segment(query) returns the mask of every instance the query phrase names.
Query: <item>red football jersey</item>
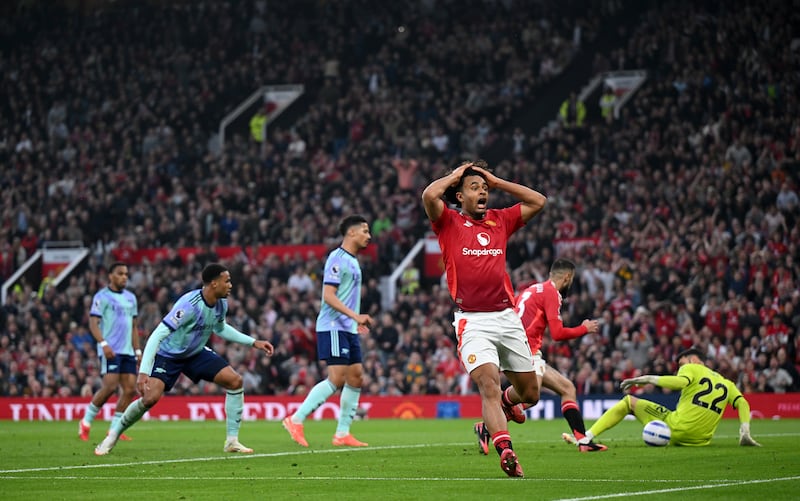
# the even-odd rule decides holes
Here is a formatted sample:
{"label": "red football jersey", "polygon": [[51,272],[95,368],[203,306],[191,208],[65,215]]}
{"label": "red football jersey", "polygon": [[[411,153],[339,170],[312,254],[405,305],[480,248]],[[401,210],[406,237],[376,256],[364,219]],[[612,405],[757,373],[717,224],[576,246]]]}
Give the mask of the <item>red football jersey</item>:
{"label": "red football jersey", "polygon": [[550,335],[552,339],[557,341],[575,338],[588,333],[587,328],[582,325],[571,328],[564,327],[560,312],[562,304],[562,298],[552,281],[548,280],[544,282],[534,284],[528,287],[517,297],[515,309],[525,327],[530,347],[533,353],[541,349],[545,328],[550,327]]}
{"label": "red football jersey", "polygon": [[513,306],[513,289],[510,278],[506,270],[506,249],[509,236],[523,226],[520,203],[504,209],[489,209],[482,220],[476,220],[446,206],[438,220],[432,223],[433,231],[437,234],[445,268],[450,296],[462,311],[475,312],[500,311]]}

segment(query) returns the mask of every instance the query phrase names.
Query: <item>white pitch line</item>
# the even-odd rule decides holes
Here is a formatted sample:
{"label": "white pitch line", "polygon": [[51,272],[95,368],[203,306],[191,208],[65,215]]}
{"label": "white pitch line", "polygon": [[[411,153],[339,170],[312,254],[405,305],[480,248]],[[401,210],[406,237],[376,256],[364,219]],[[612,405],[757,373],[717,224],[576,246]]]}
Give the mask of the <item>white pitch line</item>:
{"label": "white pitch line", "polygon": [[419,444],[415,445],[407,445],[367,447],[340,449],[306,450],[290,451],[262,454],[233,455],[163,460],[157,460],[122,463],[113,463],[91,464],[20,469],[8,470],[0,470],[0,475],[11,473],[18,473],[73,470],[151,465],[156,464],[168,464],[192,462],[239,460],[244,460],[254,458],[265,458],[312,454],[322,454],[356,452],[363,452],[379,450],[406,449],[443,446],[447,445],[451,446],[455,444]]}
{"label": "white pitch line", "polygon": [[[465,446],[471,443],[460,443],[419,444],[409,445],[373,446],[364,448],[326,449],[317,450],[311,449],[279,452],[242,455],[234,455],[173,459],[157,460],[121,463],[109,463],[74,465],[66,465],[47,467],[19,469],[0,470],[0,479],[7,478],[6,474],[54,471],[81,470],[91,469],[150,465],[159,464],[170,464],[192,462],[240,460],[281,457],[299,455],[378,451],[385,450],[408,449],[447,446]],[[760,434],[761,437],[775,437],[798,436],[798,433],[782,433],[778,434]],[[525,443],[550,443],[550,440],[521,440]],[[725,439],[739,436],[716,435],[715,439]],[[602,478],[594,481],[604,481]],[[657,481],[651,479],[650,482]]]}
{"label": "white pitch line", "polygon": [[623,492],[610,494],[573,498],[563,498],[555,501],[587,501],[622,497],[681,492],[686,491],[738,486],[765,483],[785,481],[800,480],[800,476],[795,476],[791,477],[785,477],[769,479],[744,480],[725,483],[720,483],[709,485],[693,486],[663,489],[641,491],[629,492]]}
{"label": "white pitch line", "polygon": [[[499,482],[508,482],[508,478],[479,478],[471,477],[467,478],[441,477],[363,477],[289,476],[205,477],[188,476],[184,477],[170,476],[160,476],[156,477],[135,477],[140,481],[189,481],[193,482],[202,481],[208,481],[217,482],[221,480],[254,481],[376,481],[403,482],[477,482],[484,483],[488,481]],[[626,492],[586,497],[561,499],[556,501],[587,501],[629,496],[679,492],[712,488],[737,486],[780,481],[800,480],[800,476],[746,481],[721,481],[713,480],[709,482],[723,482],[709,485],[684,487],[632,492]],[[603,482],[626,483],[673,483],[700,482],[705,480],[678,480],[630,479],[626,480],[558,478],[536,478],[524,480],[538,482],[565,482],[574,483],[579,482],[588,483]],[[83,481],[90,480],[113,481],[128,481],[132,477],[82,476],[1,476],[0,480],[20,480]]]}
{"label": "white pitch line", "polygon": [[[217,482],[223,480],[250,481],[294,481],[298,480],[313,481],[370,481],[374,480],[385,481],[429,481],[433,482],[446,481],[455,481],[462,482],[466,481],[483,482],[490,480],[509,482],[507,478],[503,477],[493,478],[450,478],[428,477],[331,477],[317,476],[313,477],[299,476],[281,476],[243,477],[239,476],[233,477],[148,477],[135,476],[136,481],[159,481],[164,480],[173,481],[212,481]],[[2,476],[0,480],[6,480],[10,479],[23,480],[91,480],[129,481],[132,477],[97,477],[69,476],[65,477],[57,476]],[[566,481],[572,479],[562,479]]]}
{"label": "white pitch line", "polygon": [[[216,482],[221,480],[264,481],[270,480],[291,481],[297,480],[304,481],[364,481],[368,480],[393,481],[430,481],[434,482],[445,481],[469,481],[482,482],[489,480],[509,482],[507,478],[503,477],[493,478],[480,478],[472,477],[466,478],[444,477],[378,477],[304,476],[253,476],[243,477],[238,475],[234,477],[159,476],[155,477],[136,476],[136,480],[157,481],[212,481]],[[582,483],[675,483],[698,482],[719,482],[723,484],[736,481],[728,480],[704,480],[632,479],[586,479],[564,478],[544,478],[538,477],[524,480],[532,482],[559,482]],[[1,476],[0,480],[32,480],[115,480],[122,481],[131,480],[131,477],[87,476]]]}

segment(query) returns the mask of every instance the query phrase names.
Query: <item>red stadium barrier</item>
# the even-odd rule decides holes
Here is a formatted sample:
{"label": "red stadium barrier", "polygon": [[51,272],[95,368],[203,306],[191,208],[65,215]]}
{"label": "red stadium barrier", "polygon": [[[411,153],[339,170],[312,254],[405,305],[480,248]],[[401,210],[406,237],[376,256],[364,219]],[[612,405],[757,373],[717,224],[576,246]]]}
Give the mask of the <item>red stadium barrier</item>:
{"label": "red stadium barrier", "polygon": [[[366,410],[368,418],[404,418],[408,419],[441,417],[480,416],[480,399],[476,396],[462,397],[410,396],[406,397],[363,397],[359,406]],[[0,403],[0,419],[19,421],[48,421],[75,420],[83,416],[88,399],[68,398],[1,398]],[[224,419],[224,396],[213,395],[200,397],[166,396],[144,418],[152,420],[186,420],[199,421]],[[303,400],[299,397],[246,396],[243,420],[281,420],[296,410]],[[312,419],[336,418],[339,414],[339,398],[331,398],[314,412]],[[109,420],[113,417],[115,404],[111,399],[103,408],[97,419]]]}
{"label": "red stadium barrier", "polygon": [[[399,418],[406,419],[429,418],[480,418],[480,398],[476,395],[462,397],[426,395],[422,396],[362,397],[360,405],[366,412],[366,418]],[[88,399],[70,398],[0,398],[0,419],[18,421],[65,421],[76,420],[83,416]],[[166,396],[146,415],[144,419],[165,421],[180,420],[204,421],[209,420],[224,420],[224,396],[199,397]],[[800,393],[782,394],[748,394],[747,398],[751,405],[753,418],[800,418]],[[295,397],[246,396],[243,420],[264,420],[277,421],[294,412],[303,400]],[[621,395],[594,395],[579,398],[582,410],[586,419],[595,419],[606,409],[615,403]],[[531,419],[556,419],[561,417],[560,406],[557,400],[548,396],[528,412]],[[338,398],[331,398],[311,415],[314,420],[337,418],[339,414]],[[113,417],[115,402],[109,401],[103,408],[97,419],[109,420]],[[723,415],[727,418],[734,418],[738,415],[729,408]]]}

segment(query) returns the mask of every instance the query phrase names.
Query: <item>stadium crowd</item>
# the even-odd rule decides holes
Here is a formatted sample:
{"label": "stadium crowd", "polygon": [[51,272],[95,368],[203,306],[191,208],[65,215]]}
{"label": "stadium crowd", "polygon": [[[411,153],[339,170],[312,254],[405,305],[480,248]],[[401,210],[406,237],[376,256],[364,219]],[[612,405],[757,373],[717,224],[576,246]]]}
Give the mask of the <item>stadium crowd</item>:
{"label": "stadium crowd", "polygon": [[[90,396],[99,385],[99,364],[87,322],[92,293],[104,285],[107,264],[137,248],[171,248],[167,259],[132,265],[129,287],[139,298],[140,333],[147,335],[182,292],[198,284],[201,266],[216,259],[216,246],[335,243],[338,217],[358,211],[372,221],[379,259],[362,263],[366,285],[361,309],[381,320],[364,339],[365,394],[472,393],[455,352],[450,297],[439,283],[402,292],[391,309],[383,310],[378,282],[428,230],[418,197],[422,186],[463,159],[475,158],[498,140],[512,140],[512,119],[566,65],[612,13],[599,2],[453,2],[429,0],[388,4],[378,12],[367,2],[290,3],[305,15],[295,16],[281,2],[208,2],[103,12],[91,17],[65,14],[56,24],[49,9],[3,19],[2,83],[0,156],[3,197],[0,233],[0,276],[5,280],[46,240],[79,240],[94,249],[88,263],[61,288],[23,284],[10,292],[0,320],[0,395]],[[513,138],[514,148],[493,168],[501,176],[531,186],[549,197],[547,209],[509,243],[508,263],[516,287],[543,280],[555,255],[572,258],[581,270],[562,313],[568,326],[590,317],[604,320],[599,334],[546,346],[548,363],[574,381],[580,393],[617,393],[620,380],[643,373],[674,373],[674,354],[691,345],[707,350],[712,365],[746,392],[799,391],[800,256],[800,125],[797,95],[799,45],[790,31],[799,14],[779,2],[715,4],[668,2],[649,7],[624,46],[595,58],[595,69],[647,69],[649,79],[614,120],[590,121],[580,129],[560,126]],[[321,260],[304,256],[257,261],[244,252],[225,261],[234,278],[229,323],[276,345],[276,355],[264,358],[215,338],[215,347],[244,376],[247,393],[303,395],[322,375],[315,358],[314,321],[319,305]],[[303,82],[316,99],[291,130],[270,129],[265,151],[246,137],[236,137],[221,156],[208,153],[209,136],[227,110],[264,83]],[[186,381],[174,393],[215,391]],[[202,252],[182,260],[175,248],[201,246]]]}

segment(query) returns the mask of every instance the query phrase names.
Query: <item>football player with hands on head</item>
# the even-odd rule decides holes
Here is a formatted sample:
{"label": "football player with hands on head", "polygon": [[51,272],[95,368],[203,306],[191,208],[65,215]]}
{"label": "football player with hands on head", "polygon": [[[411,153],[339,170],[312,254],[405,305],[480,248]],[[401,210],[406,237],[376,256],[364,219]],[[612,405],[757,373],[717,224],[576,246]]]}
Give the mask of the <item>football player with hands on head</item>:
{"label": "football player with hands on head", "polygon": [[[528,187],[502,179],[490,172],[485,161],[463,163],[450,173],[430,183],[423,192],[422,199],[425,211],[438,238],[445,267],[448,289],[457,309],[454,321],[461,362],[478,388],[482,403],[482,415],[491,441],[500,456],[502,470],[510,477],[523,477],[523,472],[512,444],[504,412],[520,402],[535,404],[539,398],[533,356],[521,322],[514,310],[514,298],[511,280],[506,270],[507,239],[544,208],[546,199],[542,194]],[[492,190],[500,190],[520,201],[514,206],[491,210],[488,203]],[[516,389],[515,396],[520,400],[504,402],[500,385],[501,369]],[[461,209],[456,210],[445,205],[444,198]]]}
{"label": "football player with hands on head", "polygon": [[253,449],[246,447],[239,442],[238,438],[244,402],[243,378],[220,356],[206,346],[211,335],[216,334],[228,341],[250,346],[272,356],[274,349],[270,342],[256,339],[240,332],[226,322],[228,307],[227,298],[232,288],[230,273],[222,264],[210,263],[202,271],[202,288],[193,290],[181,296],[148,338],[140,365],[137,386],[142,397],[131,404],[118,422],[113,424],[107,436],[95,449],[95,454],[99,456],[108,454],[114,447],[124,431],[135,423],[160,400],[164,393],[172,388],[182,373],[196,383],[203,380],[216,383],[226,389],[225,408],[227,437],[222,450],[233,453],[252,453]]}
{"label": "football player with hands on head", "polygon": [[680,391],[678,403],[674,411],[646,399],[627,395],[602,415],[579,442],[588,441],[622,421],[630,413],[644,424],[654,420],[664,421],[671,429],[671,445],[702,446],[709,445],[722,417],[724,409],[728,405],[737,410],[740,424],[739,446],[761,446],[750,434],[750,405],[733,382],[707,367],[703,353],[694,347],[677,354],[678,371],[675,376],[644,375],[624,380],[620,386],[625,392],[634,386],[653,385]]}

